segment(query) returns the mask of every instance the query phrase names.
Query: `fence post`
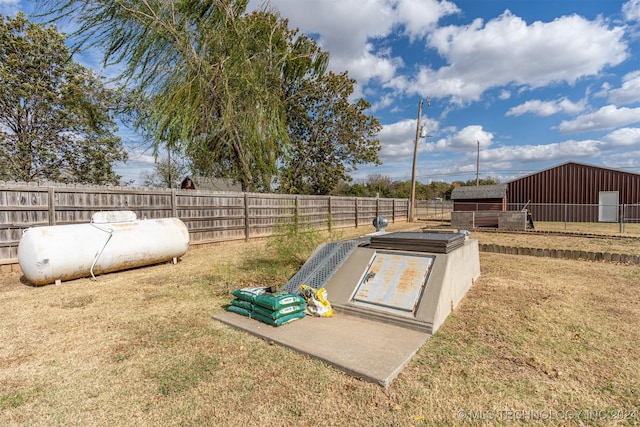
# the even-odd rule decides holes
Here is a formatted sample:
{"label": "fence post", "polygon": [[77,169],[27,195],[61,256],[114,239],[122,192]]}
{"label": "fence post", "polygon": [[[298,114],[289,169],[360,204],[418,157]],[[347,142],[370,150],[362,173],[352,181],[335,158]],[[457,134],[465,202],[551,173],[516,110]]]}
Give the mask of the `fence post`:
{"label": "fence post", "polygon": [[568,206],[566,203],[564,206],[565,210],[564,208],[564,229],[567,230],[567,220],[568,210]]}
{"label": "fence post", "polygon": [[56,216],[55,207],[55,190],[53,186],[49,186],[48,189],[48,209],[49,221],[49,225],[56,225],[56,221],[55,214]]}
{"label": "fence post", "polygon": [[625,221],[626,209],[624,202],[620,207],[621,212],[620,212],[619,231],[620,233],[624,233],[624,225]]}
{"label": "fence post", "polygon": [[244,192],[244,210],[245,232],[245,239],[247,242],[250,238],[250,234],[249,213],[249,201],[248,194]]}
{"label": "fence post", "polygon": [[355,228],[358,228],[358,198],[356,197],[354,198],[355,204]]}
{"label": "fence post", "polygon": [[396,203],[396,198],[392,199],[392,223],[395,223],[396,204]]}
{"label": "fence post", "polygon": [[294,195],[294,228],[297,234],[298,231],[299,223],[299,199],[298,195]]}
{"label": "fence post", "polygon": [[171,189],[171,213],[172,217],[177,217],[177,198],[176,189]]}
{"label": "fence post", "polygon": [[328,230],[331,231],[332,231],[333,224],[332,209],[332,197],[330,196],[328,196],[328,211],[327,222]]}

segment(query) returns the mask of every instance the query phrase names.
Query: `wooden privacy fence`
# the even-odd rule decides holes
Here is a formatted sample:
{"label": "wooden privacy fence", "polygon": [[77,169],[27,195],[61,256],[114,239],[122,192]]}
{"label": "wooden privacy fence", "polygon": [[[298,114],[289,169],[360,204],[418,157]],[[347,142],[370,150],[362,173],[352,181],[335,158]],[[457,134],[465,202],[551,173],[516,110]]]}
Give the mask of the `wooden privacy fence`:
{"label": "wooden privacy fence", "polygon": [[268,237],[278,230],[279,225],[296,222],[312,225],[315,229],[348,228],[371,225],[375,216],[385,216],[390,222],[407,221],[409,203],[408,199],[392,199],[270,194],[116,187],[102,187],[0,183],[0,265],[17,264],[17,249],[23,230],[29,227],[81,223],[88,223],[96,211],[132,210],[141,219],[176,217],[181,219],[189,229],[191,245],[224,241]]}

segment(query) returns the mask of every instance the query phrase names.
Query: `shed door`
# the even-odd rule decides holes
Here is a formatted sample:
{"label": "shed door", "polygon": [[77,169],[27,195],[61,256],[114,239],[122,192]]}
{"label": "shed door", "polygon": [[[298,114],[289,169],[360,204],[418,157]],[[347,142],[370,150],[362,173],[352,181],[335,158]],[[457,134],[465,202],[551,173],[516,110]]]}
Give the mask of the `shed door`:
{"label": "shed door", "polygon": [[617,191],[600,191],[599,194],[599,222],[618,222],[618,212],[619,196]]}

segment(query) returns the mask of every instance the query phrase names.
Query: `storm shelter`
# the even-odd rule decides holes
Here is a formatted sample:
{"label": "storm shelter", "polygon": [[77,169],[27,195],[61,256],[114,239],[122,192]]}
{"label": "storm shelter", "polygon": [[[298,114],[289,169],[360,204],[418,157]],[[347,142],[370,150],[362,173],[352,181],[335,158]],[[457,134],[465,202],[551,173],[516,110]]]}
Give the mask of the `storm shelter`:
{"label": "storm shelter", "polygon": [[458,233],[380,232],[360,238],[333,242],[320,246],[304,265],[282,288],[294,293],[299,291],[301,284],[325,289],[336,314],[330,318],[309,317],[278,327],[273,327],[229,311],[216,314],[214,318],[267,340],[286,346],[324,361],[352,375],[387,387],[409,362],[421,346],[441,325],[480,275],[478,242]]}
{"label": "storm shelter", "polygon": [[331,243],[320,247],[301,269],[285,286],[288,291],[297,292],[301,283],[317,288],[326,288],[330,302],[336,311],[432,334],[439,328],[480,275],[478,242],[460,233],[396,232]]}

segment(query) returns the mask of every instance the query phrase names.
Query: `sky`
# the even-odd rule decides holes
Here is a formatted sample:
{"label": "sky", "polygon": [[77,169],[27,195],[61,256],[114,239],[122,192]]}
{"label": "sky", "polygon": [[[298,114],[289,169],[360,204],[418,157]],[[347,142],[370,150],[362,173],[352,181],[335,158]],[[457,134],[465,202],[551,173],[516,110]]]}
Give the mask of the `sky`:
{"label": "sky", "polygon": [[[411,179],[419,105],[423,101],[421,120],[427,136],[418,140],[416,179],[421,182],[467,180],[490,177],[502,183],[570,161],[640,173],[640,0],[269,0],[250,0],[249,9],[269,7],[289,20],[289,25],[316,39],[330,55],[330,69],[337,72],[347,71],[357,82],[353,99],[362,97],[372,105],[368,113],[376,116],[384,128],[380,133],[382,166],[363,165],[351,174],[356,182],[365,182],[372,174],[402,181]],[[153,169],[153,155],[140,149],[141,141],[130,131],[123,129],[122,136],[131,153],[129,163],[115,167],[125,180],[139,180],[141,171]],[[36,2],[23,0],[0,0],[0,14],[13,15],[20,9],[30,14]],[[78,61],[107,75],[113,70],[100,70],[100,55],[86,54]]]}

